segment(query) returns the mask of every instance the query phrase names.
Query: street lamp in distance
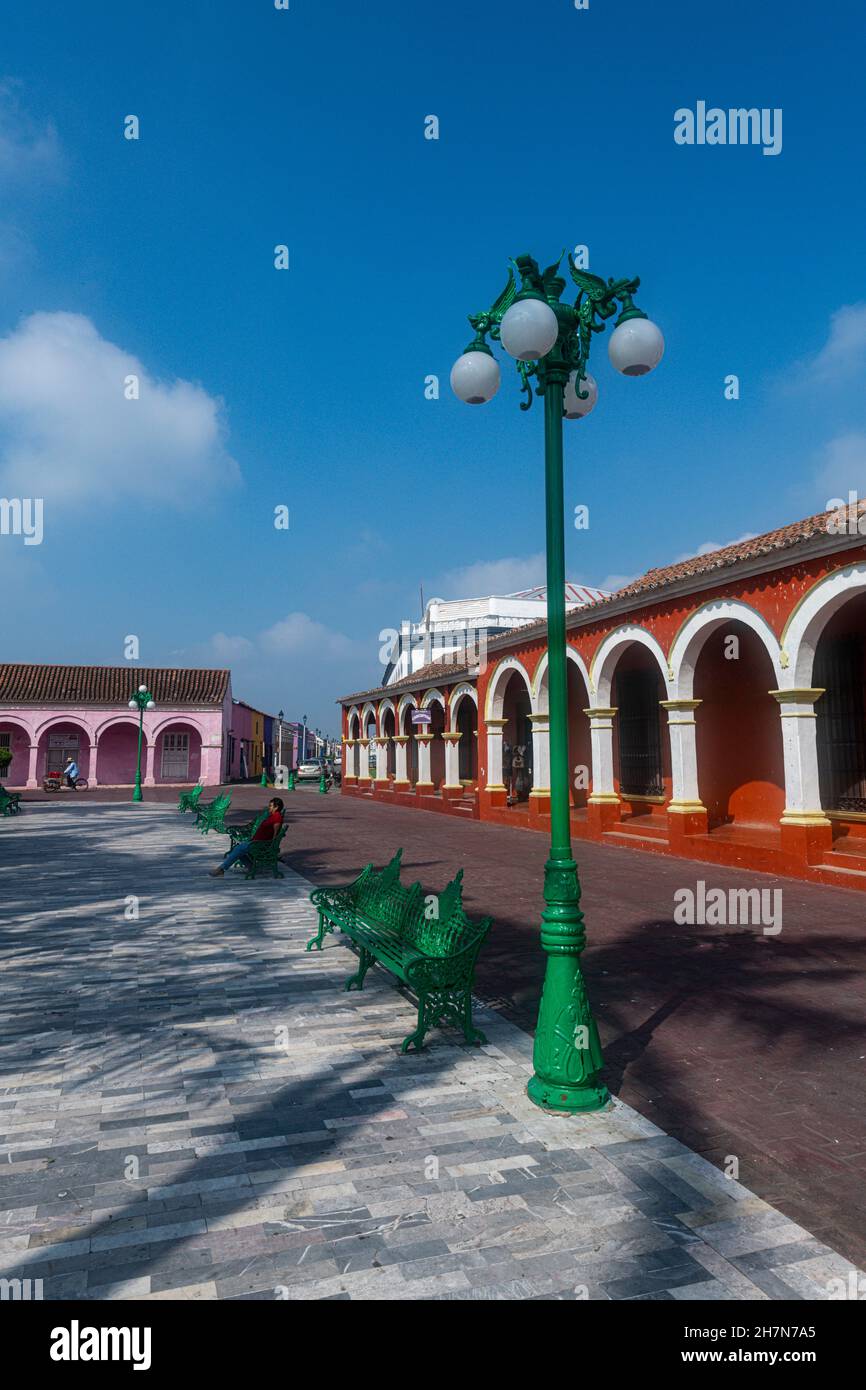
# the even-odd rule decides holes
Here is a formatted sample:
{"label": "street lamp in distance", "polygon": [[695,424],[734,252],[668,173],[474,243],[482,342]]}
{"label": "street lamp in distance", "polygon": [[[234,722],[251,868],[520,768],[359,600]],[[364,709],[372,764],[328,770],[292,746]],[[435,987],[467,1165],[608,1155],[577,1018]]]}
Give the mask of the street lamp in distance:
{"label": "street lamp in distance", "polygon": [[143,728],[143,714],[146,709],[150,711],[155,708],[155,703],[145,685],[140,685],[134,695],[127,704],[131,710],[138,710],[139,718],[137,767],[135,785],[132,800],[138,802],[143,800],[141,782],[141,763]]}

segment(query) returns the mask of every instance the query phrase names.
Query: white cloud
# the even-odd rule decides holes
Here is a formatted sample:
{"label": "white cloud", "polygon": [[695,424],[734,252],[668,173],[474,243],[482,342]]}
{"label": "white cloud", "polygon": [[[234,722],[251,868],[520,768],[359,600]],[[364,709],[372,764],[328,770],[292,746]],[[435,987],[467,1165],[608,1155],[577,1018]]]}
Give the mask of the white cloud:
{"label": "white cloud", "polygon": [[671,563],[677,564],[689,559],[700,557],[731,546],[740,544],[753,538],[759,533],[747,532],[736,538],[725,542],[707,541],[702,543],[695,549],[684,553],[676,557]]}
{"label": "white cloud", "polygon": [[[165,384],[156,380],[137,357],[105,339],[86,316],[62,312],[37,312],[24,319],[0,344],[0,484],[8,495],[42,496],[48,501],[83,502],[135,498],[153,503],[184,503],[239,479],[239,469],[226,450],[220,402],[201,387],[179,378]],[[139,379],[139,400],[126,399],[124,382],[132,375]]]}
{"label": "white cloud", "polygon": [[827,341],[815,357],[800,365],[789,385],[801,389],[804,376],[808,376],[811,381],[825,384],[844,381],[863,371],[866,366],[866,303],[860,303],[843,306],[832,314]]}
{"label": "white cloud", "polygon": [[4,186],[17,182],[55,180],[63,171],[63,161],[59,139],[54,125],[49,121],[38,122],[24,110],[17,96],[17,84],[8,81],[0,82],[0,180]]}
{"label": "white cloud", "polygon": [[866,433],[854,431],[834,438],[825,445],[820,460],[817,485],[825,504],[837,497],[847,501],[849,491],[854,491],[861,497],[866,496]]}
{"label": "white cloud", "polygon": [[221,665],[230,664],[249,655],[255,651],[254,643],[244,636],[231,636],[221,632],[213,635],[210,640],[211,654]]}
{"label": "white cloud", "polygon": [[596,587],[608,592],[613,593],[629,585],[642,576],[642,574],[608,574]]}
{"label": "white cloud", "polygon": [[481,561],[447,572],[439,578],[431,591],[440,594],[444,598],[472,598],[490,595],[504,595],[528,589],[545,583],[546,571],[545,557],[543,551],[526,557],[509,557],[493,561]]}
{"label": "white cloud", "polygon": [[309,657],[324,661],[350,659],[361,651],[361,644],[340,633],[327,628],[304,613],[296,610],[260,634],[258,642],[263,651],[274,657]]}

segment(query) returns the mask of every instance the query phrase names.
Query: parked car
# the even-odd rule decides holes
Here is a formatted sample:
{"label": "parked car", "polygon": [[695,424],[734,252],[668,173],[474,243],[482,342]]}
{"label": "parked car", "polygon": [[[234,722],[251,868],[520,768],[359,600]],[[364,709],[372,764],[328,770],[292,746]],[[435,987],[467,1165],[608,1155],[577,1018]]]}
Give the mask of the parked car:
{"label": "parked car", "polygon": [[316,760],[307,760],[299,765],[296,778],[300,781],[309,780],[319,780],[322,770],[320,763]]}

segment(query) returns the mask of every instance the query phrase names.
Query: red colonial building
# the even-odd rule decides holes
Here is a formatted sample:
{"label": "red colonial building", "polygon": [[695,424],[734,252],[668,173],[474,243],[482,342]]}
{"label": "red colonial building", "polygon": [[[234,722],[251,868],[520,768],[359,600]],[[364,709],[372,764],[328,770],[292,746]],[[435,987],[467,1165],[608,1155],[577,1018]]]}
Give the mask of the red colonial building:
{"label": "red colonial building", "polygon": [[[572,824],[574,837],[866,890],[866,501],[648,573],[609,597],[570,612],[567,622]],[[398,683],[343,697],[343,794],[540,830],[550,829],[546,625],[534,623],[489,640],[483,664],[434,661]]]}

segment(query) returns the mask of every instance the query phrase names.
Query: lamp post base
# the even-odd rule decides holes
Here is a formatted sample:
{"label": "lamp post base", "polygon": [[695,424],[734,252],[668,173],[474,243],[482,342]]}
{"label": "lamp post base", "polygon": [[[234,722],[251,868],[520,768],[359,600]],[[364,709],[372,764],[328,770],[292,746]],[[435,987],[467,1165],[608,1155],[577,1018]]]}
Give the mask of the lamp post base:
{"label": "lamp post base", "polygon": [[527,1087],[528,1097],[547,1112],[564,1114],[597,1110],[609,1103],[610,1095],[600,1078],[603,1056],[598,1031],[588,1000],[580,960],[585,943],[585,930],[579,905],[580,894],[575,861],[564,855],[549,858],[545,866],[545,908],[542,914],[541,940],[547,956],[545,976],[533,1049],[534,1074]]}
{"label": "lamp post base", "polygon": [[551,1114],[568,1114],[593,1111],[601,1109],[607,1105],[611,1098],[607,1089],[602,1083],[591,1087],[582,1086],[568,1087],[561,1084],[542,1080],[534,1075],[527,1085],[527,1095],[534,1104]]}
{"label": "lamp post base", "polygon": [[142,790],[140,784],[136,784],[133,793],[132,800],[135,802],[141,802],[143,798]]}

